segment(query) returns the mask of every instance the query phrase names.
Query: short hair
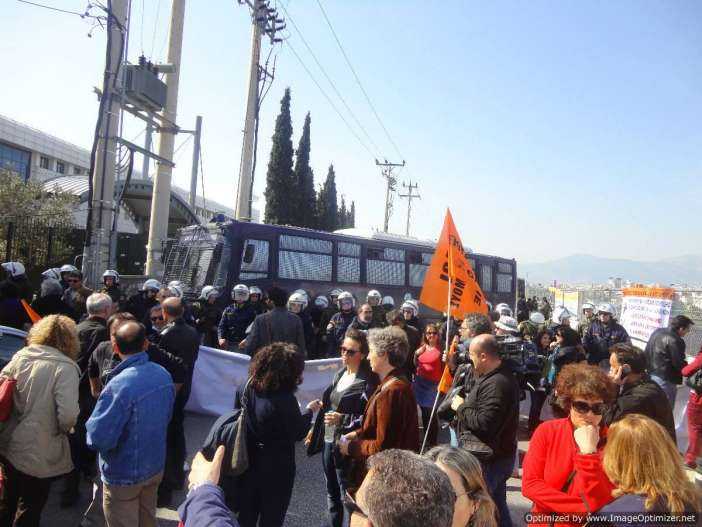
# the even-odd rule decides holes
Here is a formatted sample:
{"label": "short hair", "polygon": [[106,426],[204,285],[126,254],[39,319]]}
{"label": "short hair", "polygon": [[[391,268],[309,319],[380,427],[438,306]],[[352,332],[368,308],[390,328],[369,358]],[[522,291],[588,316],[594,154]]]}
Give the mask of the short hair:
{"label": "short hair", "polygon": [[445,527],[451,524],[456,496],[448,476],[431,461],[409,451],[393,449],[374,454],[368,461],[369,479],[364,496],[367,515],[373,524],[382,527]]}
{"label": "short hair", "polygon": [[652,510],[658,503],[665,503],[671,513],[676,514],[701,511],[700,494],[683,470],[682,460],[677,447],[668,433],[660,424],[648,417],[638,414],[629,414],[610,426],[607,436],[607,443],[604,450],[602,463],[605,474],[617,487],[613,493],[615,498],[625,494],[637,494],[645,496],[644,506],[647,511]]}
{"label": "short hair", "polygon": [[63,315],[49,315],[41,319],[32,326],[27,337],[27,345],[43,345],[53,347],[68,357],[74,360],[76,359],[80,346],[75,322],[71,319]]}
{"label": "short hair", "polygon": [[73,271],[70,271],[64,274],[66,277],[77,278],[82,280],[83,276],[81,271],[77,270]]}
{"label": "short hair", "polygon": [[184,312],[184,306],[182,300],[178,298],[174,297],[170,297],[163,301],[161,305],[164,313],[173,318],[179,318],[183,316]]}
{"label": "short hair", "polygon": [[249,374],[254,389],[259,393],[284,392],[294,392],[301,381],[304,368],[304,359],[296,345],[282,342],[275,342],[258,350],[250,361]]}
{"label": "short hair", "polygon": [[467,494],[476,507],[472,521],[472,525],[488,527],[497,527],[496,515],[497,511],[496,506],[489,493],[483,474],[480,462],[468,450],[447,445],[440,445],[429,450],[423,457],[446,466],[460,476],[462,490]]}
{"label": "short hair", "polygon": [[477,313],[471,313],[466,316],[465,319],[470,336],[477,336],[483,334],[488,334],[492,333],[492,327],[490,323],[490,319],[485,315]]}
{"label": "short hair", "polygon": [[113,301],[110,296],[104,293],[93,293],[87,298],[86,303],[86,308],[88,315],[96,315],[101,314],[111,309]]}
{"label": "short hair", "polygon": [[359,343],[360,347],[361,354],[367,357],[369,352],[368,340],[365,332],[354,328],[349,328],[346,333],[344,338],[348,338],[355,341],[355,342]]}
{"label": "short hair", "polygon": [[579,334],[573,329],[567,325],[558,325],[555,330],[555,334],[561,336],[563,340],[562,346],[576,346],[581,344],[581,339]]}
{"label": "short hair", "polygon": [[389,325],[393,325],[399,322],[404,324],[405,320],[401,310],[396,308],[389,311],[386,315],[386,320]]}
{"label": "short hair", "polygon": [[390,327],[370,329],[368,335],[369,348],[373,348],[379,355],[387,355],[390,365],[396,368],[403,366],[407,360],[409,344],[406,334],[402,329],[394,326],[388,326]]}
{"label": "short hair", "polygon": [[593,399],[601,398],[603,402],[609,404],[615,400],[617,392],[616,386],[606,373],[599,366],[582,363],[572,363],[564,366],[558,375],[556,382],[555,390],[558,396],[558,404],[564,409],[568,410],[572,401],[576,398]]}
{"label": "short hair", "polygon": [[116,331],[120,325],[128,321],[137,321],[136,317],[132,314],[128,312],[117,312],[110,316],[107,321],[107,328],[110,335]]}
{"label": "short hair", "polygon": [[474,337],[471,341],[470,345],[476,347],[476,351],[486,354],[493,358],[500,358],[500,347],[496,337],[492,334],[485,336],[480,336],[481,338],[477,342]]}
{"label": "short hair", "polygon": [[678,315],[673,317],[670,324],[671,329],[677,331],[681,329],[685,329],[689,327],[695,323],[688,317],[684,315]]}
{"label": "short hair", "polygon": [[58,280],[52,279],[46,279],[41,283],[40,290],[40,296],[43,297],[54,295],[61,295],[63,292],[63,288]]}
{"label": "short hair", "polygon": [[623,343],[619,343],[609,347],[609,353],[616,355],[618,362],[622,365],[626,364],[630,366],[633,373],[644,373],[647,367],[647,358],[643,350],[641,350],[629,344]]}
{"label": "short hair", "polygon": [[143,351],[146,338],[146,332],[143,325],[135,321],[129,321],[119,326],[116,331],[114,336],[117,347],[120,353],[124,355],[131,355]]}
{"label": "short hair", "polygon": [[287,291],[277,286],[273,286],[267,290],[267,295],[269,299],[274,305],[276,307],[285,307],[287,303],[288,296]]}

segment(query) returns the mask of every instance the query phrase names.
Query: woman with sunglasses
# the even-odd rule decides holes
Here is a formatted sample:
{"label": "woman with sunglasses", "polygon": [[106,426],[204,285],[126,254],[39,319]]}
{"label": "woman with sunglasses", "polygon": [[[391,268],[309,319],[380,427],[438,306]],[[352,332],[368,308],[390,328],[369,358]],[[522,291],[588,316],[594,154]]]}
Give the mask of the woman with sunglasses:
{"label": "woman with sunglasses", "polygon": [[430,420],[432,410],[437,393],[438,386],[443,372],[442,351],[439,335],[438,325],[431,323],[425,327],[422,345],[414,353],[414,364],[416,368],[415,377],[413,383],[413,391],[421,411],[424,434],[429,431],[426,444],[430,447],[437,444],[438,430],[438,421],[436,415]]}
{"label": "woman with sunglasses", "polygon": [[349,471],[349,458],[342,456],[336,447],[337,442],[343,434],[349,433],[360,428],[366,404],[379,382],[377,375],[372,372],[367,358],[369,351],[366,334],[358,329],[349,329],[340,348],[343,367],[335,376],[332,383],[325,391],[322,398],[322,409],[318,413],[313,429],[308,437],[308,456],[320,452],[324,453],[322,459],[326,482],[329,513],[329,526],[334,527],[341,527],[344,519],[344,509],[342,501],[348,487]]}
{"label": "woman with sunglasses", "polygon": [[490,496],[484,479],[480,462],[470,453],[466,450],[446,445],[431,448],[424,456],[433,461],[449,478],[456,495],[456,499],[451,527],[497,527],[496,515],[497,511],[495,504]]}
{"label": "woman with sunglasses", "polygon": [[[522,494],[533,502],[532,514],[581,513],[595,512],[611,501],[614,487],[603,470],[602,455],[607,429],[603,426],[602,419],[607,406],[615,400],[617,388],[606,373],[597,366],[582,364],[568,364],[560,371],[556,383],[559,404],[567,413],[567,417],[546,421],[539,426],[532,437],[523,465],[523,477]],[[536,521],[528,523],[533,526],[554,524],[535,515]],[[555,526],[564,525],[577,525],[585,522],[573,521],[555,521]]]}

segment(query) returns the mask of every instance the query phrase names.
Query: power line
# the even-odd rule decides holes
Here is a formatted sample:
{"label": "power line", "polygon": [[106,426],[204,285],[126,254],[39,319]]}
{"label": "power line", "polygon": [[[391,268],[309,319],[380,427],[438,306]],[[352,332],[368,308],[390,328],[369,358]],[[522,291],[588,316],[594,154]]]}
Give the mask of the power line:
{"label": "power line", "polygon": [[74,11],[62,9],[47,5],[33,2],[25,0],[17,0],[18,2],[50,10],[58,12],[80,16],[82,18],[89,16],[86,12],[82,13]]}
{"label": "power line", "polygon": [[337,88],[334,82],[327,73],[315,54],[299,28],[284,5],[280,4],[282,8],[298,34],[307,49],[317,65],[346,109],[377,152],[380,152],[381,150],[369,134],[366,129],[361,123],[340,92]]}
{"label": "power line", "polygon": [[161,0],[158,0],[156,11],[154,26],[153,32],[152,35],[151,56],[153,59],[153,56],[155,45],[156,32],[157,30],[160,11]]}
{"label": "power line", "polygon": [[142,0],[141,13],[141,19],[140,38],[140,42],[141,54],[143,57],[144,53],[144,30],[145,8],[145,0]]}
{"label": "power line", "polygon": [[375,157],[371,150],[364,142],[354,129],[350,126],[347,120],[339,110],[331,99],[321,86],[294,48],[288,39],[285,42],[300,63],[311,79],[322,93],[329,103],[364,149],[368,152],[371,157]]}
{"label": "power line", "polygon": [[399,156],[404,159],[404,158],[397,145],[389,133],[362,84],[359,77],[356,72],[336,33],[326,12],[324,9],[320,0],[316,0],[319,7],[330,29],[343,56],[364,96],[377,120],[381,126],[385,134]]}

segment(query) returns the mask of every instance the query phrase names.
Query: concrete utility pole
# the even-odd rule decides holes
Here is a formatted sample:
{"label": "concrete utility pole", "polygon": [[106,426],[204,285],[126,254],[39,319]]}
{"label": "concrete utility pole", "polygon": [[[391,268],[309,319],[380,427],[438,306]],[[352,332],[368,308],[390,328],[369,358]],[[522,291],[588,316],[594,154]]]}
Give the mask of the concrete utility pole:
{"label": "concrete utility pole", "polygon": [[[145,273],[149,276],[161,277],[165,267],[162,258],[165,243],[167,238],[171,188],[172,166],[163,163],[159,163],[154,177]],[[166,74],[167,95],[165,108],[163,114],[164,118],[174,126],[176,122],[179,77],[181,69],[181,58],[185,5],[185,0],[173,0],[172,6],[169,42],[168,61],[173,67],[173,71]],[[169,161],[173,161],[174,142],[177,128],[161,128],[159,144],[159,156]]]}
{"label": "concrete utility pole", "polygon": [[121,71],[126,35],[125,27],[128,8],[128,0],[112,0],[111,9],[107,17],[108,47],[106,54],[108,58],[105,71],[102,95],[104,102],[101,106],[101,123],[98,133],[98,142],[92,174],[93,193],[91,202],[92,212],[88,229],[90,237],[84,249],[82,268],[85,282],[92,286],[97,285],[102,274],[109,264],[110,242],[110,234],[114,210],[114,197],[116,162],[117,139],[121,112],[120,100],[121,80]]}
{"label": "concrete utility pole", "polygon": [[189,201],[191,207],[195,212],[196,208],[196,200],[197,178],[199,171],[199,166],[201,142],[202,116],[196,116],[196,124],[194,134],[193,161],[192,161],[190,190]]}
{"label": "concrete utility pole", "polygon": [[[153,131],[153,127],[151,123],[147,121],[145,136],[145,144],[144,149],[147,151],[151,151],[152,145]],[[144,180],[148,179],[149,175],[150,158],[144,154],[142,165],[142,177]]]}
{"label": "concrete utility pole", "polygon": [[269,7],[264,0],[239,0],[240,4],[246,3],[250,7],[252,20],[251,57],[249,71],[247,103],[240,166],[235,208],[235,216],[238,221],[251,221],[252,212],[253,166],[256,145],[255,140],[260,102],[259,80],[269,74],[260,67],[261,40],[264,33],[270,37],[272,45],[282,40],[275,37],[275,33],[285,28],[284,20],[278,17],[277,11]]}
{"label": "concrete utility pole", "polygon": [[375,161],[376,165],[382,167],[382,176],[387,180],[386,197],[384,223],[384,232],[387,233],[389,228],[389,221],[392,213],[393,205],[393,194],[396,189],[397,179],[393,173],[393,169],[396,167],[405,167],[405,161],[403,160],[401,164],[388,162],[386,159],[382,164],[376,159]]}
{"label": "concrete utility pole", "polygon": [[403,182],[403,187],[409,190],[407,194],[399,194],[399,198],[407,198],[408,200],[407,212],[406,229],[406,236],[410,235],[411,212],[412,200],[416,198],[421,200],[421,196],[418,194],[413,194],[413,190],[415,190],[418,188],[418,184],[412,184],[411,179],[409,185]]}

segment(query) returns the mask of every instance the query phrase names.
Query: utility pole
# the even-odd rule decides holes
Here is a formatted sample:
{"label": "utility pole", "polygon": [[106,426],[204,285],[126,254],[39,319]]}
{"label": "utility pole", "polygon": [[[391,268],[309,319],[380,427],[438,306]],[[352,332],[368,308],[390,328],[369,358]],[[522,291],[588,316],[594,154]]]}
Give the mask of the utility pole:
{"label": "utility pole", "polygon": [[202,120],[202,116],[196,116],[196,124],[194,134],[193,161],[192,162],[190,191],[189,200],[191,208],[196,212],[196,198],[197,180],[200,156]]}
{"label": "utility pole", "polygon": [[239,0],[240,5],[246,3],[251,10],[252,26],[251,55],[249,70],[247,103],[238,183],[235,210],[236,219],[242,221],[251,221],[252,206],[253,177],[255,150],[255,139],[258,120],[260,101],[259,81],[268,74],[260,65],[261,41],[263,34],[269,35],[272,45],[283,40],[275,37],[276,32],[285,28],[284,19],[279,18],[277,11],[271,8],[265,0]]}
{"label": "utility pole", "polygon": [[117,140],[121,111],[120,99],[121,83],[121,71],[126,35],[125,27],[128,7],[127,0],[112,0],[107,16],[107,39],[106,62],[103,84],[100,121],[95,159],[91,174],[93,189],[89,216],[88,235],[84,249],[82,267],[85,283],[96,286],[102,273],[107,267],[110,259],[110,233],[113,222]]}
{"label": "utility pole", "polygon": [[[151,122],[147,122],[145,136],[145,150],[150,152],[152,147],[153,129]],[[149,170],[150,160],[149,156],[144,155],[142,165],[142,178],[145,180],[149,178]]]}
{"label": "utility pole", "polygon": [[[168,61],[173,67],[172,71],[166,74],[166,105],[162,116],[172,125],[161,129],[159,144],[159,157],[172,162],[175,136],[178,131],[176,121],[179,78],[181,67],[181,58],[185,5],[185,0],[173,0],[172,7],[169,41]],[[172,163],[168,164],[161,162],[157,164],[157,171],[154,178],[145,271],[146,275],[159,277],[163,274],[164,266],[162,257],[167,236],[169,215],[172,171]]]}
{"label": "utility pole", "polygon": [[394,167],[405,167],[405,161],[403,160],[401,164],[388,162],[385,158],[383,164],[376,159],[375,161],[376,165],[382,167],[382,176],[387,180],[384,225],[384,232],[387,233],[389,228],[389,221],[392,213],[393,205],[393,194],[396,189],[397,179],[393,173]]}
{"label": "utility pole", "polygon": [[409,185],[403,182],[403,187],[408,189],[408,193],[399,195],[400,198],[407,198],[408,200],[407,212],[406,229],[406,236],[410,235],[411,212],[412,200],[416,198],[421,200],[421,196],[418,194],[413,194],[413,190],[415,190],[418,188],[418,184],[412,184],[411,179]]}

